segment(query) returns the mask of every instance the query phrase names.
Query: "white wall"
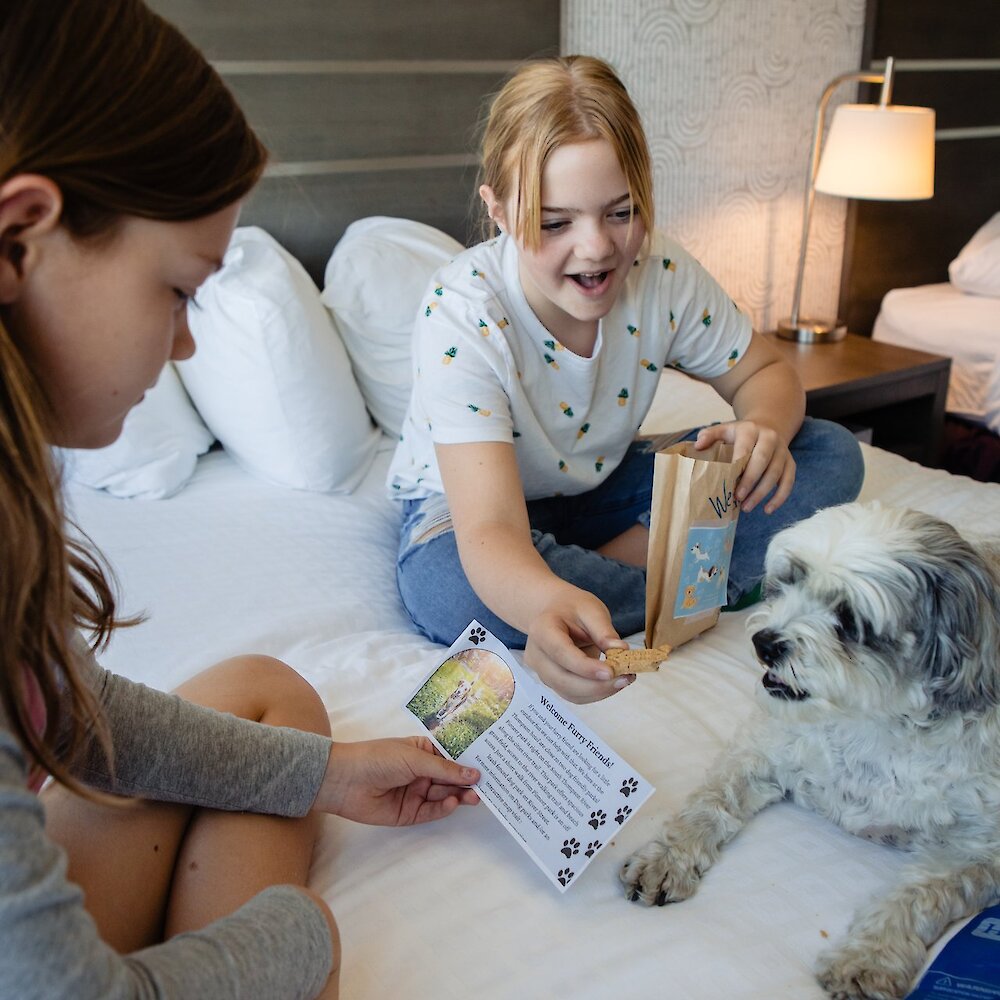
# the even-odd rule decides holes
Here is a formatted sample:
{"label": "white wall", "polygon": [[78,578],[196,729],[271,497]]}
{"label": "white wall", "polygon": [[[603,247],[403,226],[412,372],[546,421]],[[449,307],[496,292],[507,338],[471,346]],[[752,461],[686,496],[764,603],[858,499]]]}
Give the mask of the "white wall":
{"label": "white wall", "polygon": [[[770,329],[790,311],[801,230],[802,205],[816,104],[825,85],[836,75],[859,68],[865,13],[865,0],[562,0],[562,50],[599,55],[615,66],[641,112],[653,153],[658,222],[699,258],[762,330]],[[807,262],[803,312],[832,318],[838,299],[846,201],[817,194]],[[841,87],[837,99],[854,98],[853,88]]]}

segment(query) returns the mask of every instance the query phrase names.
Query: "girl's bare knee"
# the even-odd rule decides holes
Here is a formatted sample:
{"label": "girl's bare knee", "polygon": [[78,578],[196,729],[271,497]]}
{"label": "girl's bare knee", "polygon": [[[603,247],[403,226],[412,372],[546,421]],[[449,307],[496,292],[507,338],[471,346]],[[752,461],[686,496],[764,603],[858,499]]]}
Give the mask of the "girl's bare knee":
{"label": "girl's bare knee", "polygon": [[331,735],[328,712],[318,693],[307,680],[289,665],[273,657],[260,655],[242,656],[241,683],[248,684],[258,691],[265,703],[260,721],[274,725],[288,726],[326,736]]}
{"label": "girl's bare knee", "polygon": [[330,736],[328,710],[311,684],[289,665],[273,657],[257,654],[248,654],[231,658],[216,664],[178,688],[176,693],[193,702],[272,725],[286,726]]}

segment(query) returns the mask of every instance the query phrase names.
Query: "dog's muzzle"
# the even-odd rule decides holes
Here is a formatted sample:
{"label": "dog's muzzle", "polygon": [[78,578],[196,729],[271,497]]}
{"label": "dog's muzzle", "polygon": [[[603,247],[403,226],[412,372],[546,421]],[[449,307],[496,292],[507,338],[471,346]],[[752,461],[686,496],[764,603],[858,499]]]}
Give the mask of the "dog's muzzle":
{"label": "dog's muzzle", "polygon": [[788,700],[803,700],[809,697],[808,692],[793,689],[775,675],[773,668],[780,664],[789,651],[789,643],[781,639],[778,633],[770,629],[762,629],[754,634],[751,640],[760,661],[767,669],[762,679],[763,686],[772,697]]}

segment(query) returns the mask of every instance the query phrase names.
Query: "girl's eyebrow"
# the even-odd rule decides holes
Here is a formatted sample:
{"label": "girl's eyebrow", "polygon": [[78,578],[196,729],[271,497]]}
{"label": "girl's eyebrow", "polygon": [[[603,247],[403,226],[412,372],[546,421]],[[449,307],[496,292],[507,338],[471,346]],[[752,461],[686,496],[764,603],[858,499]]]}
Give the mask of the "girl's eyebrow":
{"label": "girl's eyebrow", "polygon": [[[541,211],[558,214],[571,215],[576,215],[581,214],[581,209],[541,206]],[[606,204],[601,211],[606,211],[626,201],[630,200],[630,194],[626,193]]]}

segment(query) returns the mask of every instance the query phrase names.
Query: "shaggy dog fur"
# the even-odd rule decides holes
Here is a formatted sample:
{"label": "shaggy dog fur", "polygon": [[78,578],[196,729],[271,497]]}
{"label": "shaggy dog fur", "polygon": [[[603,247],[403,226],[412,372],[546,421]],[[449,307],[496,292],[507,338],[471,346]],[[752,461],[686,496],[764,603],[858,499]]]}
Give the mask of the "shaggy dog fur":
{"label": "shaggy dog fur", "polygon": [[691,896],[724,845],[756,812],[785,797],[813,810],[852,833],[913,852],[913,861],[889,895],[856,913],[844,941],[819,958],[818,981],[833,998],[891,1000],[905,995],[925,960],[927,949],[949,924],[1000,901],[1000,550],[964,539],[949,524],[920,512],[869,504],[850,504],[824,511],[776,535],[768,551],[765,570],[765,606],[750,618],[753,645],[764,670],[759,710],[662,834],[627,860],[620,873],[628,898],[650,905],[679,901]]}

